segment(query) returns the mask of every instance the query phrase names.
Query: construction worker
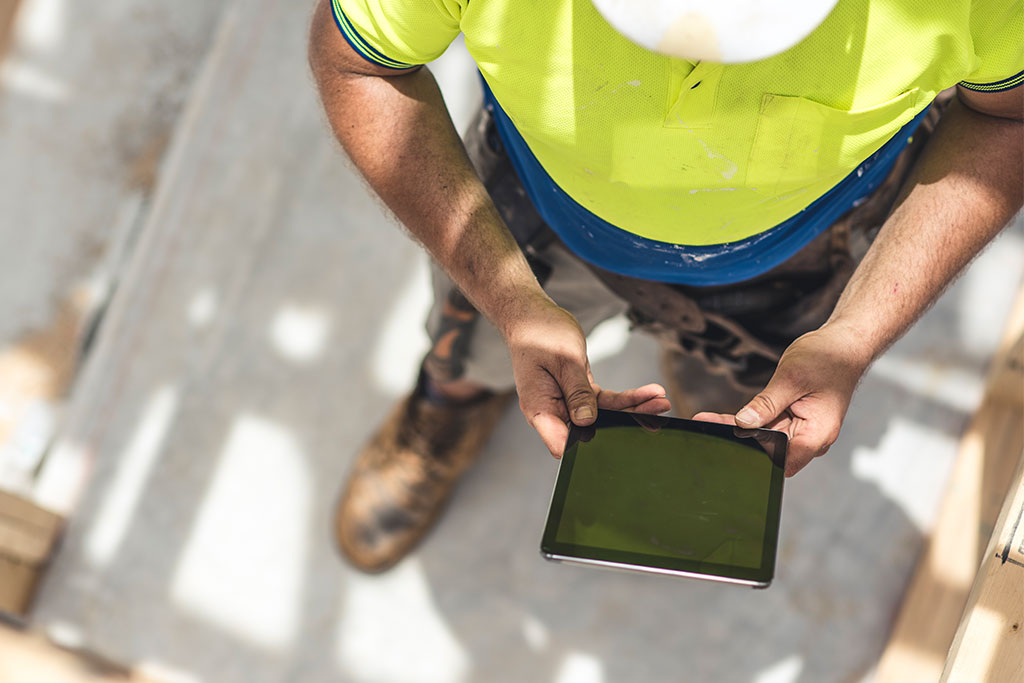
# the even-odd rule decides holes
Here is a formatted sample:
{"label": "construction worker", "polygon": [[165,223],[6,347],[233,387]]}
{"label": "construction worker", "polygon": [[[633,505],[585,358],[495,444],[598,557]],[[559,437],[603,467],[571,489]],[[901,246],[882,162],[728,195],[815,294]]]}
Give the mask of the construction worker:
{"label": "construction worker", "polygon": [[[787,474],[792,475],[835,442],[855,388],[868,366],[921,315],[955,276],[1011,219],[1024,202],[1024,9],[1020,0],[841,0],[762,60],[757,39],[732,40],[694,0],[680,0],[681,16],[659,16],[672,2],[597,0],[320,0],[312,24],[310,60],[333,131],[371,186],[433,258],[435,303],[427,326],[433,343],[413,392],[394,409],[356,459],[338,506],[335,529],[339,546],[354,567],[379,572],[398,562],[431,527],[461,472],[476,458],[515,388],[521,410],[554,456],[561,453],[570,423],[589,425],[598,407],[660,413],[670,408],[703,419],[784,430],[791,437]],[[619,392],[601,389],[590,372],[584,336],[600,322],[621,313],[662,342],[667,391],[655,383]],[[483,77],[485,104],[463,142],[456,134],[435,81],[423,64],[439,56],[460,32]]]}

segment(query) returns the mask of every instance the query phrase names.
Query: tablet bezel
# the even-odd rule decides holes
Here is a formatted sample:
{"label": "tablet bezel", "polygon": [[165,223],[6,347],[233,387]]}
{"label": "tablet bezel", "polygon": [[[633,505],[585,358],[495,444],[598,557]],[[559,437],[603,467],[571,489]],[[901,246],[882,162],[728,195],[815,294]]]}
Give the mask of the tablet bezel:
{"label": "tablet bezel", "polygon": [[[730,425],[661,416],[639,415],[621,411],[599,410],[597,420],[587,428],[572,425],[556,478],[541,543],[541,555],[549,560],[594,566],[733,583],[762,588],[768,586],[773,579],[777,549],[786,454],[788,439],[785,433],[767,429],[742,430]],[[566,498],[576,455],[576,447],[592,430],[613,427],[633,427],[643,430],[640,419],[650,428],[679,430],[724,438],[749,446],[753,440],[774,462],[769,484],[768,503],[761,566],[754,568],[688,560],[676,557],[645,554],[559,542],[555,540]]]}

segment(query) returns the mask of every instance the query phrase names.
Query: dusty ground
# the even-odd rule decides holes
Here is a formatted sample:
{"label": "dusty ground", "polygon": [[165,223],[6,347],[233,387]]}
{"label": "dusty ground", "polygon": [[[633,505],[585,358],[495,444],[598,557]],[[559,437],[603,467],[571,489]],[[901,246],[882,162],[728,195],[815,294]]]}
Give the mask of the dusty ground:
{"label": "dusty ground", "polygon": [[[172,150],[126,277],[134,283],[117,296],[38,491],[62,499],[84,481],[75,517],[40,597],[34,622],[113,660],[173,672],[179,679],[231,683],[346,681],[431,683],[699,681],[772,683],[856,681],[870,674],[936,508],[960,434],[980,398],[984,369],[1024,270],[1024,230],[1019,224],[983,255],[912,332],[878,363],[862,384],[838,444],[787,486],[777,584],[763,592],[549,565],[536,552],[555,465],[518,413],[510,410],[437,531],[418,553],[387,575],[369,578],[347,570],[332,550],[328,530],[332,504],[348,464],[377,421],[410,385],[425,342],[421,328],[428,290],[424,257],[383,214],[333,146],[310,86],[303,48],[307,8],[281,0],[240,0],[201,81],[200,96]],[[611,321],[591,343],[595,373],[604,386],[619,387],[659,378],[654,343],[627,336],[622,321]],[[455,120],[464,125],[479,94],[464,57],[455,52],[436,68]],[[153,177],[148,160],[126,175],[131,188]],[[151,158],[141,133],[129,158]],[[89,216],[110,213],[85,204]],[[50,329],[38,320],[25,330]],[[54,221],[67,207],[51,207]]]}

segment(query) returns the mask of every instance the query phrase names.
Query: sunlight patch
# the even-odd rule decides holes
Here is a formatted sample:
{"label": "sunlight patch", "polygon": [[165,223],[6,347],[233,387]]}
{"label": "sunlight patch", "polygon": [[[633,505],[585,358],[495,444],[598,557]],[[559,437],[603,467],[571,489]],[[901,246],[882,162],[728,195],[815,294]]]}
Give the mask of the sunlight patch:
{"label": "sunlight patch", "polygon": [[903,356],[890,352],[879,358],[871,367],[869,377],[877,376],[915,395],[928,398],[965,414],[973,413],[981,403],[984,390],[984,381],[975,371],[935,362],[931,362],[926,359]]}
{"label": "sunlight patch", "polygon": [[793,654],[774,664],[764,670],[754,679],[753,683],[797,683],[804,666],[803,658],[797,654]]}
{"label": "sunlight patch", "polygon": [[1007,276],[1013,274],[1019,280],[1024,262],[1024,236],[1021,229],[1024,218],[1019,218],[1016,226],[1007,230],[982,252],[956,285],[960,297],[956,304],[959,338],[966,349],[976,357],[987,358],[998,344],[1007,316],[1012,308],[1018,288],[1007,282]]}
{"label": "sunlight patch", "polygon": [[117,467],[110,485],[103,493],[102,502],[94,521],[86,536],[84,546],[87,559],[96,567],[103,567],[108,564],[119,547],[138,506],[163,446],[179,405],[179,391],[173,386],[164,386],[155,392],[147,403],[138,420],[133,435],[117,460]]}
{"label": "sunlight patch", "polygon": [[5,89],[42,101],[56,103],[66,101],[69,96],[69,89],[65,83],[33,66],[10,59],[0,66],[0,83]]}
{"label": "sunlight patch", "polygon": [[233,424],[209,486],[200,505],[172,581],[171,594],[173,601],[200,619],[204,619],[249,642],[280,649],[291,643],[298,629],[308,550],[312,491],[304,454],[291,433],[278,425],[253,416],[239,416]]}
{"label": "sunlight patch", "polygon": [[397,397],[407,392],[415,380],[423,357],[430,345],[424,327],[432,299],[429,263],[425,255],[419,255],[389,312],[381,316],[384,321],[374,350],[371,367],[374,379],[378,387],[387,394]]}
{"label": "sunlight patch", "polygon": [[554,683],[604,683],[604,668],[602,662],[594,655],[577,651],[568,653],[563,659],[554,678]]}
{"label": "sunlight patch", "polygon": [[626,347],[629,339],[629,322],[624,315],[619,315],[601,323],[590,334],[587,339],[587,348],[588,356],[592,364],[616,356]]}
{"label": "sunlight patch", "polygon": [[205,327],[212,321],[217,311],[217,297],[213,290],[209,288],[205,288],[197,293],[190,301],[187,310],[187,317],[190,323],[196,327]]}
{"label": "sunlight patch", "polygon": [[547,648],[550,642],[550,633],[548,628],[537,618],[532,615],[526,615],[523,620],[522,624],[523,636],[525,641],[532,651],[539,652]]}
{"label": "sunlight patch", "polygon": [[[881,492],[904,512],[920,532],[925,533],[933,526],[939,502],[957,450],[957,440],[936,429],[917,424],[900,417],[893,417],[876,448],[860,446],[854,449],[851,459],[851,472],[856,478],[875,484]],[[906,482],[913,482],[914,486],[908,486]]]}
{"label": "sunlight patch", "polygon": [[51,52],[63,46],[66,35],[66,0],[24,0],[18,14],[15,28],[17,40],[33,51]]}
{"label": "sunlight patch", "polygon": [[470,663],[467,653],[453,634],[434,604],[422,567],[416,558],[410,558],[382,576],[371,577],[352,573],[348,575],[336,650],[339,663],[346,674],[359,681],[387,681],[391,683],[453,683],[466,679]]}
{"label": "sunlight patch", "polygon": [[287,305],[277,312],[271,324],[270,335],[273,346],[283,357],[298,363],[307,363],[315,360],[321,356],[325,348],[330,328],[330,322],[327,314],[318,307]]}

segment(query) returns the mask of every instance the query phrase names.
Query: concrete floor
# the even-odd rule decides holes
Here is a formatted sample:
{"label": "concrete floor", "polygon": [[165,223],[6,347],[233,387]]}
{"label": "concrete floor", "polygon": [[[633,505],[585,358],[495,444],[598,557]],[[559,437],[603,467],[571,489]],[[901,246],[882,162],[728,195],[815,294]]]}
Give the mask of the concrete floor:
{"label": "concrete floor", "polygon": [[[331,550],[328,534],[329,509],[348,461],[409,375],[422,343],[417,320],[425,302],[419,285],[399,288],[376,315],[377,297],[364,303],[375,343],[368,346],[342,325],[353,303],[330,316],[331,332],[316,363],[299,363],[268,343],[278,322],[234,319],[238,337],[260,340],[262,350],[243,349],[243,360],[214,364],[210,382],[187,393],[166,384],[141,403],[116,407],[135,428],[126,443],[98,450],[91,485],[44,590],[35,621],[118,661],[216,683],[297,681],[454,682],[750,681],[760,683],[851,681],[866,675],[876,658],[934,512],[962,429],[979,398],[982,371],[1024,263],[1024,232],[1007,233],[913,331],[864,380],[837,446],[787,485],[777,583],[765,592],[548,565],[536,552],[555,465],[517,412],[510,409],[477,468],[468,475],[444,521],[422,550],[384,577],[365,577],[345,569]],[[637,337],[617,357],[595,363],[596,376],[612,387],[657,377],[653,343]],[[420,255],[400,248],[404,255],[374,261],[384,271],[405,265],[414,283],[423,279]],[[618,345],[621,328],[612,323],[599,342],[608,350]]]}
{"label": "concrete floor", "polygon": [[0,0],[0,24],[11,5],[19,5],[9,52],[0,56],[0,271],[3,275],[0,299],[0,487],[26,492],[40,459],[52,437],[79,358],[79,348],[116,280],[148,208],[161,162],[200,65],[215,34],[227,0],[179,0],[172,4],[135,0],[98,0],[86,4],[65,0]]}
{"label": "concrete floor", "polygon": [[[171,179],[159,190],[129,273],[131,291],[119,291],[71,407],[41,493],[63,488],[59,471],[78,471],[87,482],[67,537],[44,586],[33,620],[64,640],[165,678],[223,683],[347,681],[391,683],[697,681],[771,683],[855,681],[869,677],[935,511],[961,431],[980,399],[983,373],[1024,272],[1024,227],[1020,222],[989,249],[908,336],[879,361],[860,387],[839,443],[787,486],[777,583],[767,592],[558,566],[541,561],[537,546],[556,465],[515,409],[506,414],[481,461],[468,475],[441,525],[421,550],[389,574],[371,578],[349,571],[331,550],[330,509],[348,463],[385,411],[409,386],[426,341],[420,328],[428,299],[426,260],[383,215],[336,150],[316,108],[301,54],[303,16],[269,1],[258,32],[247,33],[243,10],[233,14],[198,91],[221,99],[192,106],[167,163]],[[627,338],[622,321],[610,321],[592,340],[595,375],[604,386],[621,387],[658,379],[655,345],[648,338]],[[465,122],[478,95],[464,55],[452,53],[437,69],[456,119]],[[229,69],[231,54],[247,50],[254,56],[245,68]],[[261,45],[282,48],[266,58]]]}

